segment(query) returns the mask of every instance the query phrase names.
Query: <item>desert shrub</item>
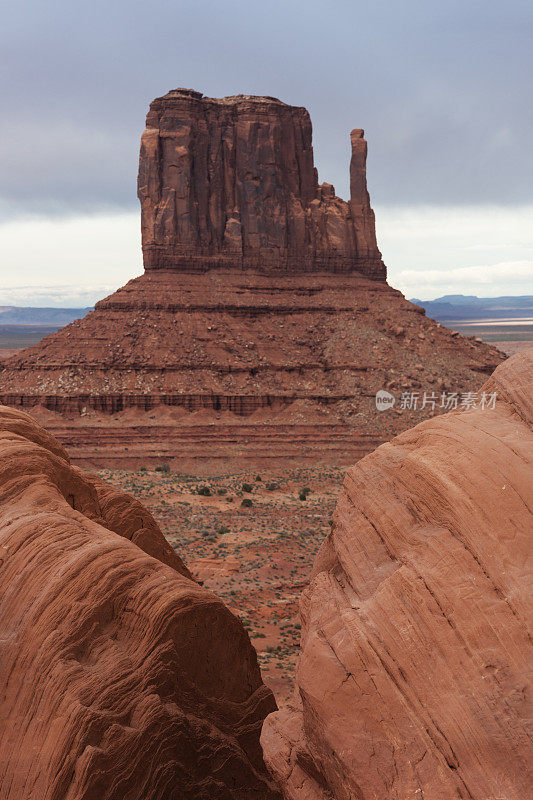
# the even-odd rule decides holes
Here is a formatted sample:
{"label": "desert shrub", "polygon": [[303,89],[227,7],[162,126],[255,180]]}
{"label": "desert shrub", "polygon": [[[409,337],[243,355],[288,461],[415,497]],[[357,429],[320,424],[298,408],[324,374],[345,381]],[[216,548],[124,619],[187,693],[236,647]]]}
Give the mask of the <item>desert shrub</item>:
{"label": "desert shrub", "polygon": [[247,483],[243,483],[241,488],[243,492],[250,493],[253,491],[253,487],[251,484]]}
{"label": "desert shrub", "polygon": [[281,489],[279,483],[273,482],[267,482],[264,487],[269,491],[273,491]]}
{"label": "desert shrub", "polygon": [[307,499],[307,493],[303,492],[305,491],[300,491],[298,496],[299,496],[300,501],[306,501]]}
{"label": "desert shrub", "polygon": [[248,498],[244,498],[241,503],[241,507],[249,508],[253,506],[252,500]]}
{"label": "desert shrub", "polygon": [[262,478],[259,474],[255,476],[255,481],[258,482],[262,481]]}
{"label": "desert shrub", "polygon": [[147,468],[144,466],[140,468],[140,472],[142,473],[146,473],[147,472]]}
{"label": "desert shrub", "polygon": [[226,494],[227,490],[226,488],[220,487],[222,488],[217,488],[217,495],[222,496]]}
{"label": "desert shrub", "polygon": [[221,525],[218,528],[218,534],[221,535],[229,533],[229,529],[230,530],[227,526]]}
{"label": "desert shrub", "polygon": [[210,487],[206,485],[203,485],[196,488],[196,492],[198,495],[205,496],[211,496],[211,492]]}
{"label": "desert shrub", "polygon": [[163,464],[156,466],[155,469],[156,472],[169,473],[170,471],[170,465],[167,463],[163,463]]}

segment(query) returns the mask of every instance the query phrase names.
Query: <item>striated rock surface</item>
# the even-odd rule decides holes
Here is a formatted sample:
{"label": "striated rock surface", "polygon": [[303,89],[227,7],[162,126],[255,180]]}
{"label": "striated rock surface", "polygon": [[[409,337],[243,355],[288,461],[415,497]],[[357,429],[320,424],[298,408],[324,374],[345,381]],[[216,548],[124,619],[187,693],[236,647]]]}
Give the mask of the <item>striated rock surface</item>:
{"label": "striated rock surface", "polygon": [[527,663],[531,650],[531,562],[533,523],[533,350],[515,356],[496,370],[484,390],[499,393],[495,409],[450,414],[421,424],[368,455],[347,473],[331,533],[317,556],[312,581],[301,600],[303,629],[295,698],[292,707],[267,717],[261,740],[267,764],[290,800],[403,800],[421,798],[428,800],[524,800],[531,788],[531,712]]}
{"label": "striated rock surface", "polygon": [[361,129],[352,131],[351,196],[349,203],[337,198],[332,184],[319,185],[313,157],[311,121],[307,109],[288,105],[274,98],[241,95],[219,99],[203,97],[200,92],[180,88],[152,101],[141,142],[138,188],[142,211],[142,238],[145,269],[202,270],[215,267],[298,272],[328,271],[337,272],[357,271],[374,278],[384,279],[386,272],[376,241],[374,218],[366,185],[366,143]]}
{"label": "striated rock surface", "polygon": [[258,741],[262,719],[276,707],[273,696],[261,681],[255,653],[239,620],[213,595],[191,580],[182,562],[169,548],[152,517],[134,500],[71,467],[64,449],[26,415],[0,406],[0,720],[0,797],[4,800],[208,800],[273,800],[278,796],[266,774]]}

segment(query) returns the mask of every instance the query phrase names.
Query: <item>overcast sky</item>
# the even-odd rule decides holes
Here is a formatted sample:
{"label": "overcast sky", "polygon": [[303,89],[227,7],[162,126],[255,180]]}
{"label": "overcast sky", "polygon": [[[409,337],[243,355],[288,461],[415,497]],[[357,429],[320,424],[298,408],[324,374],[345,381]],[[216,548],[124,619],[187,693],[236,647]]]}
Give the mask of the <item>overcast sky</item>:
{"label": "overcast sky", "polygon": [[3,86],[0,147],[0,303],[89,304],[141,271],[136,180],[139,140],[150,100],[177,86],[195,88],[212,97],[238,93],[269,94],[310,110],[314,131],[315,162],[321,179],[334,183],[339,196],[348,196],[349,130],[363,126],[369,143],[368,180],[377,217],[379,242],[389,269],[390,282],[410,295],[426,299],[446,293],[494,295],[533,293],[533,3],[529,0],[386,0],[283,0],[194,0],[115,0],[84,2],[20,0],[3,4],[0,46]]}

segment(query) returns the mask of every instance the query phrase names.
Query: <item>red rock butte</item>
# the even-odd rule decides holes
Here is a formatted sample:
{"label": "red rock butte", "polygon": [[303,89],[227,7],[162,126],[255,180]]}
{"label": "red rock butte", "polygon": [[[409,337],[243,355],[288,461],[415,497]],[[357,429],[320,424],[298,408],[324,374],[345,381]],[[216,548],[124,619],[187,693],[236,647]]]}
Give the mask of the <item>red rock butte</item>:
{"label": "red rock butte", "polygon": [[390,415],[385,426],[372,400],[377,389],[440,388],[446,386],[475,391],[503,357],[494,347],[448,332],[387,284],[385,267],[377,247],[374,220],[366,184],[366,143],[359,128],[351,132],[351,199],[347,202],[337,197],[331,184],[319,184],[313,157],[309,112],[268,97],[203,98],[199,92],[177,89],[151,103],[141,144],[138,187],[145,273],[97,304],[94,311],[8,360],[0,367],[0,401],[30,410],[56,434],[79,463],[100,466],[136,466],[179,457],[181,468],[196,468],[199,460],[240,467],[242,459],[280,466],[288,459],[352,463],[386,438],[412,424],[413,418]]}
{"label": "red rock butte", "polygon": [[359,128],[351,132],[350,202],[337,198],[332,184],[319,184],[313,156],[311,120],[307,109],[288,105],[275,98],[240,95],[219,99],[203,97],[200,92],[178,88],[151,103],[141,143],[138,190],[142,211],[142,238],[145,269],[204,270],[212,268],[257,269],[263,272],[358,272],[384,281],[386,272],[376,241],[374,217],[366,184],[367,145]]}

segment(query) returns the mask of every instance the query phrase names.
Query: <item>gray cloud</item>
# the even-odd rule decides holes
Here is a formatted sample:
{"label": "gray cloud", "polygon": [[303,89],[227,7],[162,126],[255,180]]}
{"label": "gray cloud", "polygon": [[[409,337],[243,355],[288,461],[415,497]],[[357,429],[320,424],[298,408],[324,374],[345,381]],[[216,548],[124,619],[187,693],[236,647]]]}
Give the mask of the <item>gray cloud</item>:
{"label": "gray cloud", "polygon": [[533,201],[533,134],[531,42],[533,11],[530,0],[449,0],[445,3],[422,0],[330,0],[269,0],[176,0],[108,0],[82,4],[64,0],[29,0],[4,7],[0,45],[3,80],[0,198],[11,213],[89,211],[111,207],[136,208],[135,185],[139,139],[149,100],[181,84],[214,96],[241,92],[274,95],[309,109],[314,123],[315,157],[322,180],[332,181],[340,195],[348,192],[349,129],[364,126],[370,143],[369,180],[374,204],[456,204],[489,203],[519,204]]}

